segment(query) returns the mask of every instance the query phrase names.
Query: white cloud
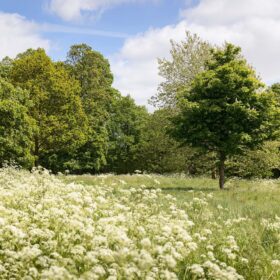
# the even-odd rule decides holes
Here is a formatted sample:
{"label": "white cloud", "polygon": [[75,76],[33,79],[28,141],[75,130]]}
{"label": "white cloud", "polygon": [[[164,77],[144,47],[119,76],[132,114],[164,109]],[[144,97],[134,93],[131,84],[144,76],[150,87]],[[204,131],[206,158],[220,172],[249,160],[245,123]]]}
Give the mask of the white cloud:
{"label": "white cloud", "polygon": [[183,39],[185,36],[186,25],[184,21],[174,26],[167,26],[161,29],[151,29],[144,33],[128,39],[125,42],[120,52],[112,56],[110,60],[115,79],[114,86],[124,94],[129,94],[136,99],[137,103],[143,105],[147,105],[147,100],[156,93],[157,87],[160,81],[160,77],[158,75],[157,62],[157,58],[165,57],[168,56],[170,47],[170,40],[171,38],[177,41]]}
{"label": "white cloud", "polygon": [[266,83],[270,83],[280,81],[280,69],[279,65],[280,49],[280,0],[201,0],[197,6],[188,8],[180,12],[181,20],[177,25],[169,26],[159,29],[151,29],[146,32],[130,38],[126,40],[121,50],[111,58],[112,68],[115,75],[115,87],[119,89],[125,94],[130,93],[136,100],[140,104],[146,104],[148,99],[156,93],[160,78],[158,77],[157,62],[157,57],[168,57],[170,46],[169,41],[171,38],[178,41],[184,38],[186,29],[215,44],[222,44],[225,40],[241,46],[244,54],[247,59],[255,68]]}
{"label": "white cloud", "polygon": [[243,21],[249,20],[253,17],[266,18],[270,17],[279,19],[280,13],[279,15],[280,3],[278,0],[237,0],[233,1],[229,0],[201,0],[197,6],[187,9],[182,12],[182,15],[187,18],[188,21],[199,24],[215,26],[216,25],[226,25],[230,26],[238,22]]}
{"label": "white cloud", "polygon": [[83,13],[88,12],[101,12],[106,9],[113,6],[125,3],[139,2],[143,2],[146,0],[50,0],[48,5],[48,9],[53,13],[57,15],[61,18],[66,21],[70,21],[80,19]]}
{"label": "white cloud", "polygon": [[49,46],[49,41],[42,38],[39,34],[38,30],[38,26],[34,23],[27,20],[23,17],[17,14],[13,14],[5,13],[0,12],[0,32],[1,36],[0,53],[0,59],[6,56],[15,57],[19,53],[24,51],[29,48],[35,48],[42,47],[48,50]]}
{"label": "white cloud", "polygon": [[265,82],[269,83],[280,80],[280,70],[279,66],[280,48],[280,0],[237,0],[233,1],[229,0],[202,0],[198,6],[186,10],[182,12],[190,30],[197,33],[203,38],[211,42],[220,44],[226,40],[241,46],[244,54],[247,59],[255,68]]}

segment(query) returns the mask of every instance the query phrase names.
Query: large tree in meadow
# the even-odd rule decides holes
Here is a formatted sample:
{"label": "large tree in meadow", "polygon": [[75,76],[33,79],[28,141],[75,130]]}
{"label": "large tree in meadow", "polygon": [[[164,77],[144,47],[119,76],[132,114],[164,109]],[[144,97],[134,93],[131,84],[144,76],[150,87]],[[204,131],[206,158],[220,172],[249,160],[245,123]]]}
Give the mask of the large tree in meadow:
{"label": "large tree in meadow", "polygon": [[263,85],[256,76],[255,72],[241,55],[241,49],[231,44],[226,44],[224,48],[212,49],[212,58],[207,61],[206,66],[206,70],[197,75],[192,84],[189,90],[185,91],[179,102],[180,108],[180,113],[173,119],[174,127],[172,133],[176,138],[181,140],[185,144],[190,144],[205,151],[212,151],[216,153],[219,160],[218,166],[219,170],[219,186],[223,190],[225,181],[225,161],[231,156],[242,153],[245,148],[254,148],[273,135],[273,123],[272,119],[275,118],[275,102],[269,93],[260,91]]}

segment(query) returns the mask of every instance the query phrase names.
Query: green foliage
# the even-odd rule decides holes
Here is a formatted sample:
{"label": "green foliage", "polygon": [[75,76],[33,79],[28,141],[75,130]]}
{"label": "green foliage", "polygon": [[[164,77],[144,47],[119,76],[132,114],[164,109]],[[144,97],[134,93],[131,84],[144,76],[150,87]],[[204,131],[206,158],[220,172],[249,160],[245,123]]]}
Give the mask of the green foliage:
{"label": "green foliage", "polygon": [[38,130],[34,137],[34,155],[36,158],[36,164],[42,164],[46,167],[56,170],[62,168],[55,165],[49,164],[49,156],[56,154],[68,154],[75,150],[84,143],[86,139],[85,132],[87,129],[87,120],[83,110],[79,95],[80,93],[80,87],[78,81],[72,78],[68,72],[62,64],[52,62],[43,49],[29,50],[19,55],[13,62],[10,78],[13,84],[29,91],[33,106],[29,113],[31,117],[35,119]]}
{"label": "green foliage", "polygon": [[272,91],[277,94],[280,95],[280,83],[276,83],[272,85],[271,88]]}
{"label": "green foliage", "polygon": [[141,165],[137,168],[149,172],[160,173],[164,173],[181,172],[186,171],[187,166],[187,162],[188,150],[185,148],[180,148],[178,142],[177,142],[167,134],[167,131],[170,126],[169,118],[170,114],[170,110],[165,109],[161,109],[156,111],[150,115],[148,120],[146,123],[142,133],[143,133],[142,137],[143,139],[139,151],[138,157],[138,161]]}
{"label": "green foliage", "polygon": [[[112,87],[113,77],[108,60],[85,43],[70,47],[66,62],[54,62],[48,57],[43,49],[34,50],[30,49],[18,55],[14,60],[7,57],[0,62],[0,76],[2,85],[6,81],[6,85],[1,87],[2,132],[1,137],[3,143],[1,160],[15,160],[23,166],[31,166],[35,158],[35,165],[41,165],[56,172],[67,169],[74,173],[92,173],[103,172],[130,173],[137,169],[148,172],[167,173],[182,172],[192,175],[212,174],[214,178],[217,164],[227,161],[229,176],[260,177],[276,176],[279,172],[277,143],[280,136],[280,128],[279,84],[274,84],[265,91],[261,91],[262,84],[257,80],[254,72],[240,55],[240,50],[229,44],[223,49],[212,50],[209,44],[198,37],[187,32],[185,41],[177,43],[172,40],[171,59],[159,59],[159,71],[164,80],[159,86],[159,92],[152,100],[153,104],[161,108],[152,114],[148,113],[144,107],[137,106],[132,98],[123,96]],[[269,137],[274,138],[276,142],[267,142],[264,146],[258,147]],[[175,126],[170,120],[176,113]],[[172,131],[177,139],[170,137],[168,131]],[[21,135],[17,138],[11,135],[15,134]],[[14,139],[17,144],[11,144]]]}
{"label": "green foliage", "polygon": [[254,70],[248,66],[245,60],[240,54],[240,48],[227,43],[223,49],[214,49],[212,52],[212,58],[206,64],[207,70],[197,75],[191,87],[180,100],[180,113],[173,119],[174,127],[172,132],[173,136],[185,143],[206,151],[212,151],[218,154],[220,162],[220,176],[222,180],[220,186],[223,187],[224,161],[230,156],[242,153],[245,148],[254,148],[273,135],[274,128],[271,121],[275,118],[275,103],[271,95],[272,94],[259,92],[263,85],[256,77]]}
{"label": "green foliage", "polygon": [[4,162],[18,164],[26,168],[32,167],[35,158],[32,156],[33,140],[32,142],[33,135],[36,129],[34,120],[28,115],[28,108],[25,106],[29,103],[28,100],[29,97],[26,91],[14,87],[9,83],[0,78],[0,166],[3,166]]}
{"label": "green foliage", "polygon": [[118,173],[124,173],[133,172],[137,169],[141,169],[141,161],[139,161],[139,149],[143,141],[143,134],[146,129],[145,125],[149,116],[145,107],[137,106],[134,101],[130,96],[123,97],[119,95],[119,98],[115,101],[111,120],[109,126],[109,133],[110,137],[109,141],[108,162],[106,169],[108,171],[112,171]]}
{"label": "green foliage", "polygon": [[80,82],[81,88],[81,97],[83,104],[86,113],[93,123],[103,121],[108,117],[108,111],[112,103],[115,93],[111,86],[113,81],[113,76],[111,72],[109,62],[100,53],[93,50],[88,45],[82,44],[80,45],[73,45],[68,53],[66,64],[70,70],[72,75]]}
{"label": "green foliage", "polygon": [[199,150],[189,146],[183,146],[168,134],[168,132],[172,126],[170,119],[175,113],[169,109],[159,109],[149,116],[148,120],[144,126],[141,144],[138,151],[138,155],[139,169],[143,170],[150,173],[156,173],[160,174],[169,173],[183,173],[191,175],[211,174],[215,165],[215,158],[213,154],[207,153],[209,154],[201,153]]}
{"label": "green foliage", "polygon": [[85,44],[71,46],[70,50],[69,50],[66,62],[69,66],[73,72],[76,78],[81,82],[82,90],[81,94],[84,99],[92,97],[97,100],[101,97],[96,94],[100,89],[105,88],[110,88],[112,84],[113,80],[113,76],[110,69],[110,65],[107,59],[100,53],[94,50],[89,46]]}
{"label": "green foliage", "polygon": [[177,107],[177,98],[183,90],[188,89],[196,75],[205,69],[205,62],[209,59],[210,55],[211,46],[197,35],[186,32],[186,39],[178,43],[171,40],[171,49],[170,51],[171,59],[158,59],[159,69],[159,74],[164,80],[159,86],[157,95],[151,98],[151,102],[154,106],[161,107]]}
{"label": "green foliage", "polygon": [[273,98],[275,106],[274,123],[273,130],[275,138],[279,140],[280,142],[280,83],[276,83],[271,86],[270,89],[273,95]]}
{"label": "green foliage", "polygon": [[280,176],[280,141],[268,141],[263,144],[260,148],[252,150],[247,151],[241,155],[235,156],[230,160],[228,162],[228,174],[231,176],[236,176],[244,178],[267,178],[276,177],[276,178]]}
{"label": "green foliage", "polygon": [[12,64],[12,59],[8,57],[3,58],[0,62],[0,78],[4,79],[8,79],[10,72]]}
{"label": "green foliage", "polygon": [[109,62],[100,54],[87,45],[82,44],[80,45],[73,45],[70,49],[66,62],[66,66],[70,69],[71,75],[80,82],[81,90],[80,97],[81,95],[82,104],[88,120],[89,126],[87,132],[87,141],[77,151],[69,167],[79,172],[96,172],[105,166],[108,149],[109,135],[107,126],[110,120],[110,115],[114,99],[118,94],[111,86],[113,81],[113,77],[110,68]]}

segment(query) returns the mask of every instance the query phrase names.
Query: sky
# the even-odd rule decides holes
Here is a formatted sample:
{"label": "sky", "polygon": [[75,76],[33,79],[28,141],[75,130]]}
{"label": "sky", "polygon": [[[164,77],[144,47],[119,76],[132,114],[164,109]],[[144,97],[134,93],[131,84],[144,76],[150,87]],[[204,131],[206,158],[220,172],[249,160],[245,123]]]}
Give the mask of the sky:
{"label": "sky", "polygon": [[71,45],[79,43],[86,43],[109,59],[114,77],[114,86],[124,95],[130,94],[139,105],[147,105],[150,97],[156,94],[161,78],[158,74],[157,58],[169,58],[170,44],[170,39],[177,41],[184,40],[186,30],[197,34],[203,39],[213,44],[222,45],[225,41],[234,43],[242,47],[243,53],[265,83],[270,84],[280,81],[280,0],[274,0],[109,0],[0,0],[0,59],[6,56],[14,57],[28,48],[34,48],[43,47],[54,60],[64,60]]}

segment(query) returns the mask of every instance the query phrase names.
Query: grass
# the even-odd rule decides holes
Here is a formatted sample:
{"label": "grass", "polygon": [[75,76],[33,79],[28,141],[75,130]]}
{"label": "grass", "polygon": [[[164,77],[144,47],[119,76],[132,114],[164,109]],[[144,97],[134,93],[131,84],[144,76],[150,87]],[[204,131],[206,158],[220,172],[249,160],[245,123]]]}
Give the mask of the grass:
{"label": "grass", "polygon": [[96,176],[87,175],[77,176],[50,176],[47,171],[38,170],[32,173],[10,169],[0,169],[0,279],[85,279],[116,280],[120,279],[179,280],[276,280],[280,278],[280,180],[249,180],[231,179],[227,181],[225,190],[219,191],[217,180],[206,178],[188,178],[183,176],[133,175],[116,176],[111,174]]}
{"label": "grass", "polygon": [[[220,258],[234,267],[247,279],[261,279],[263,280],[280,279],[280,266],[276,267],[271,264],[280,259],[280,223],[272,230],[261,225],[265,219],[273,224],[275,217],[280,216],[280,180],[254,180],[230,179],[226,182],[225,190],[219,190],[217,181],[209,178],[191,178],[179,176],[135,175],[126,175],[116,176],[112,175],[100,176],[94,176],[84,175],[82,176],[69,176],[64,179],[67,181],[73,181],[88,185],[97,186],[101,184],[108,185],[117,185],[124,181],[127,183],[122,187],[129,188],[136,188],[142,185],[149,189],[158,188],[162,189],[163,193],[170,194],[176,198],[176,205],[181,208],[186,209],[186,203],[190,203],[194,197],[202,197],[206,194],[213,194],[213,198],[209,200],[207,205],[203,206],[199,210],[191,208],[187,210],[190,217],[196,224],[196,232],[203,229],[213,224],[213,238],[210,242],[218,247],[225,241],[225,237],[232,234],[236,240],[244,258],[249,261],[245,266],[236,261],[232,261],[221,255]],[[202,243],[201,248],[193,258],[197,259],[198,263],[202,261],[200,255],[206,255],[207,251]],[[210,217],[205,220],[203,216],[207,216],[208,212]],[[229,226],[225,226],[226,222],[233,224]],[[189,275],[189,279],[201,279],[199,278],[193,278]],[[238,221],[243,218],[244,222]],[[215,222],[222,227],[217,226]]]}
{"label": "grass", "polygon": [[272,218],[276,215],[280,216],[280,180],[247,180],[234,178],[227,181],[225,186],[225,190],[220,191],[218,187],[218,181],[207,177],[186,177],[178,175],[171,176],[151,175],[113,175],[110,174],[106,175],[94,176],[90,175],[72,176],[63,177],[66,182],[75,182],[95,186],[102,184],[109,185],[119,185],[122,180],[127,184],[122,186],[126,188],[138,187],[142,185],[149,189],[158,188],[162,189],[164,193],[171,194],[176,197],[178,206],[183,204],[193,198],[194,195],[201,192],[214,194],[214,198],[211,203],[215,209],[218,204],[228,209],[228,215],[233,217],[239,215],[246,216],[252,218]]}

